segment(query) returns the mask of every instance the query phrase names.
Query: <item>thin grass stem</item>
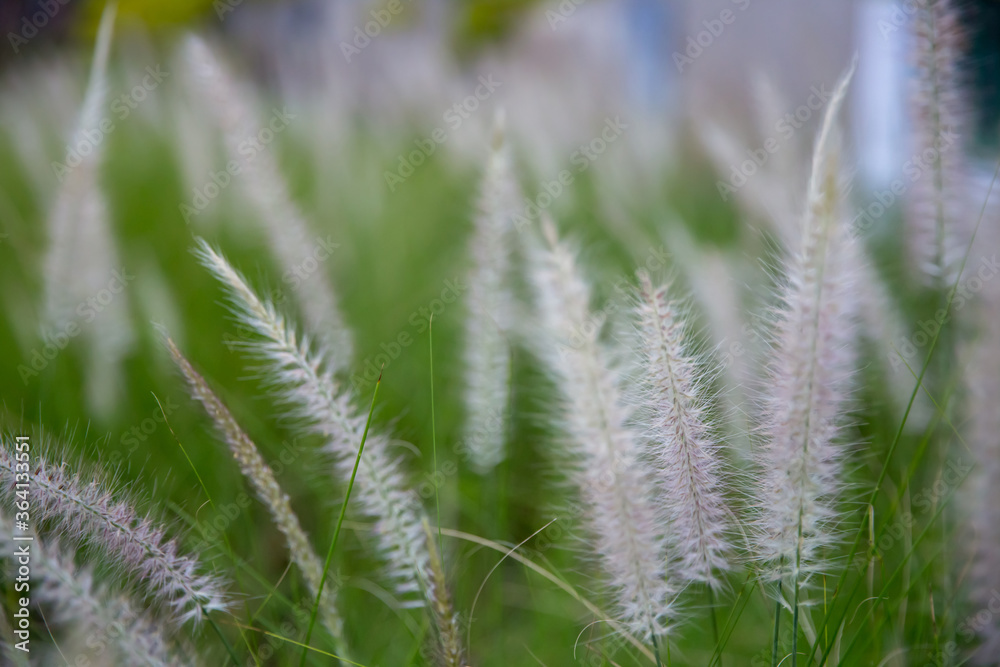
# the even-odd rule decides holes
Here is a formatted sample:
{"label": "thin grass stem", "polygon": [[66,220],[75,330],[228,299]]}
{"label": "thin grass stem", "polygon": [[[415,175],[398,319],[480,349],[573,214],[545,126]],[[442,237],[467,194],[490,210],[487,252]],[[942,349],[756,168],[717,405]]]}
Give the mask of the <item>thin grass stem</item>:
{"label": "thin grass stem", "polygon": [[[714,591],[712,587],[708,585],[707,592],[709,604],[709,610],[712,624],[713,638],[716,646],[718,646],[720,641],[718,622],[716,612],[716,604]],[[720,653],[719,660],[719,665],[722,667],[722,659]]]}
{"label": "thin grass stem", "polygon": [[[437,462],[436,431],[436,418],[434,386],[433,330],[433,312],[429,319],[428,327],[429,343],[430,385],[431,418],[432,438],[432,463],[435,477],[438,471]],[[438,536],[438,550],[443,563],[443,541],[440,530],[441,528],[441,517],[439,485],[435,483],[434,488],[437,520]]]}
{"label": "thin grass stem", "polygon": [[772,667],[777,667],[778,661],[779,634],[780,630],[781,603],[782,595],[781,586],[781,581],[779,578],[775,607],[774,629],[772,647],[772,658],[771,663]]}
{"label": "thin grass stem", "polygon": [[381,370],[376,382],[366,423],[351,476],[347,488],[331,543],[326,556],[322,575],[311,614],[303,646],[304,646],[300,661],[300,667],[304,665],[309,648],[309,642],[316,620],[324,586],[327,579],[336,545],[343,525],[347,507],[354,484],[372,419],[382,376]]}

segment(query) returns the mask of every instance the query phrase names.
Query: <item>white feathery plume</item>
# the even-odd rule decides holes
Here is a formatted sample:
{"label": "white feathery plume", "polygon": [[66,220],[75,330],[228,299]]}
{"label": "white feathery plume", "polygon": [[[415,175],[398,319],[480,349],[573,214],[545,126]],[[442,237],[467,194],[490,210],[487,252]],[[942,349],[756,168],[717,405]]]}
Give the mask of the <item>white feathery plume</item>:
{"label": "white feathery plume", "polygon": [[511,240],[513,207],[518,198],[518,188],[511,171],[510,156],[504,140],[504,120],[501,112],[495,119],[493,144],[483,181],[478,212],[470,245],[470,253],[473,261],[468,280],[468,306],[465,324],[466,440],[470,452],[472,465],[481,473],[487,473],[504,459],[510,391],[510,347],[507,336],[511,323],[514,300],[508,285],[512,248]]}
{"label": "white feathery plume", "polygon": [[44,262],[45,294],[45,313],[43,319],[43,336],[66,335],[75,327],[84,334],[89,349],[88,384],[87,397],[96,411],[105,415],[114,408],[116,390],[122,383],[115,378],[121,361],[133,341],[127,301],[123,295],[113,293],[108,287],[120,265],[114,239],[110,230],[108,207],[100,185],[100,166],[106,139],[98,130],[107,87],[106,72],[115,16],[115,5],[110,3],[102,16],[89,80],[78,123],[69,144],[79,156],[79,164],[54,164],[60,184],[49,218],[49,245]]}
{"label": "white feathery plume", "polygon": [[[291,506],[289,497],[283,490],[255,444],[241,428],[222,401],[214,394],[206,381],[182,354],[170,338],[166,336],[166,344],[173,359],[187,380],[191,395],[202,404],[239,465],[242,473],[250,482],[259,498],[267,507],[277,527],[285,537],[292,559],[303,573],[314,599],[319,590],[323,575],[323,567]],[[319,615],[342,651],[346,648],[342,621],[335,605],[335,589],[332,583],[324,586]]]}
{"label": "white feathery plume", "polygon": [[[331,372],[326,353],[316,350],[308,339],[302,338],[269,301],[260,299],[228,261],[201,239],[195,254],[228,291],[235,312],[245,326],[260,335],[260,339],[246,342],[245,347],[262,361],[262,370],[291,414],[325,439],[327,451],[335,457],[335,470],[346,486],[352,472],[366,423],[366,415],[357,409],[352,392],[341,387]],[[376,530],[383,556],[389,567],[391,576],[398,582],[397,591],[412,601],[415,594],[427,596],[432,589],[428,580],[429,557],[421,523],[424,512],[416,495],[408,486],[386,435],[370,431],[358,468],[353,497],[364,512],[376,521]]]}
{"label": "white feathery plume", "polygon": [[725,535],[727,530],[727,510],[722,490],[718,445],[713,442],[707,419],[703,369],[689,350],[683,317],[678,311],[679,305],[670,299],[667,286],[653,287],[648,274],[639,272],[640,285],[636,309],[639,325],[639,338],[642,384],[642,405],[649,451],[655,458],[661,481],[661,493],[670,521],[671,542],[679,564],[674,573],[678,581],[703,582],[717,589],[723,584],[717,573],[728,568],[731,546]]}
{"label": "white feathery plume", "polygon": [[564,428],[567,433],[568,460],[576,462],[575,479],[589,513],[590,532],[618,606],[620,618],[632,633],[654,642],[666,632],[673,594],[667,579],[667,545],[661,526],[652,478],[640,459],[639,435],[627,426],[632,415],[622,400],[621,374],[612,364],[597,338],[603,322],[589,311],[590,289],[577,268],[575,254],[558,239],[553,222],[543,217],[542,226],[548,248],[538,249],[530,261],[531,279],[536,293],[538,314],[542,327],[544,360],[558,383],[565,402]]}
{"label": "white feathery plume", "polygon": [[[105,271],[115,265],[99,266],[112,254],[107,205],[99,183],[100,158],[104,155],[102,141],[92,145],[88,135],[100,122],[100,111],[107,88],[106,71],[112,37],[114,10],[109,8],[102,17],[87,87],[77,123],[70,140],[69,147],[87,144],[91,149],[80,155],[80,163],[66,172],[57,174],[61,182],[49,220],[50,245],[45,259],[46,293],[45,325],[62,328],[75,316],[76,305],[98,290],[106,279]],[[91,261],[80,264],[85,258]]]}
{"label": "white feathery plume", "polygon": [[[184,53],[201,95],[207,100],[206,108],[221,128],[230,161],[235,162],[241,170],[232,180],[239,182],[243,192],[257,208],[286,279],[303,314],[309,330],[317,333],[329,350],[329,359],[336,372],[345,368],[351,363],[353,346],[352,338],[344,323],[336,295],[328,280],[328,274],[313,256],[322,240],[310,232],[309,225],[299,207],[293,200],[274,156],[268,149],[252,150],[252,157],[248,157],[248,140],[257,136],[261,129],[253,111],[252,99],[220,62],[202,39],[191,35],[185,43]],[[316,261],[317,265],[310,275],[308,263]]]}
{"label": "white feathery plume", "polygon": [[[196,558],[180,554],[178,544],[167,536],[164,529],[150,518],[141,514],[126,500],[91,474],[85,483],[81,477],[70,472],[65,464],[51,466],[43,457],[35,455],[30,474],[34,510],[42,523],[69,539],[80,541],[102,553],[106,562],[118,568],[147,591],[149,595],[170,610],[169,619],[179,625],[189,621],[200,622],[209,612],[227,609],[222,583],[214,576],[200,573],[201,566]],[[6,448],[0,448],[0,500],[9,505],[14,501],[16,465],[13,453]]]}
{"label": "white feathery plume", "polygon": [[821,549],[834,540],[831,525],[838,519],[834,501],[841,484],[839,477],[844,447],[838,444],[848,398],[850,377],[854,369],[853,328],[856,307],[852,274],[856,265],[842,205],[842,171],[835,124],[853,69],[836,86],[822,123],[813,158],[801,250],[789,260],[773,346],[763,425],[764,443],[761,459],[762,474],[757,555],[781,573],[790,573],[797,591],[803,576],[818,568]]}
{"label": "white feathery plume", "polygon": [[[46,617],[57,623],[74,625],[79,632],[99,641],[95,646],[110,645],[115,655],[114,663],[150,667],[179,667],[192,664],[190,660],[178,656],[164,628],[146,611],[141,611],[124,595],[115,595],[96,583],[90,571],[77,568],[72,551],[62,549],[58,543],[44,544],[36,537],[30,544],[33,599],[52,607],[54,613]],[[22,543],[7,539],[0,542],[0,557],[13,561],[16,555],[15,546]],[[0,527],[6,535],[13,535],[13,525],[6,516],[0,516]]]}
{"label": "white feathery plume", "polygon": [[941,289],[949,286],[964,249],[968,216],[967,174],[962,157],[962,134],[967,114],[961,83],[960,59],[962,32],[957,11],[952,0],[929,0],[917,4],[914,20],[916,75],[911,107],[913,114],[914,152],[926,161],[912,188],[907,217],[912,255],[922,275]]}
{"label": "white feathery plume", "polygon": [[[867,285],[868,289],[857,291],[862,331],[878,350],[877,356],[885,375],[889,391],[889,405],[900,419],[910,399],[913,379],[893,350],[905,337],[901,314],[884,281],[870,261],[868,254],[860,238],[854,245],[858,284]],[[769,223],[786,249],[799,247],[801,243],[800,207],[788,193],[788,184],[799,182],[798,159],[805,148],[797,135],[789,139],[789,144],[769,159],[752,177],[752,182],[739,189],[737,195],[742,206],[747,212]],[[720,169],[729,169],[728,165],[739,164],[748,158],[734,137],[728,137],[723,130],[705,123],[701,128],[704,145]],[[781,117],[780,109],[786,104],[767,77],[759,76],[754,80],[757,106],[765,111],[757,115],[760,121]],[[908,432],[921,432],[932,414],[929,399],[921,392],[916,396],[906,423]],[[769,129],[761,123],[764,137]],[[855,228],[856,236],[863,230]]]}

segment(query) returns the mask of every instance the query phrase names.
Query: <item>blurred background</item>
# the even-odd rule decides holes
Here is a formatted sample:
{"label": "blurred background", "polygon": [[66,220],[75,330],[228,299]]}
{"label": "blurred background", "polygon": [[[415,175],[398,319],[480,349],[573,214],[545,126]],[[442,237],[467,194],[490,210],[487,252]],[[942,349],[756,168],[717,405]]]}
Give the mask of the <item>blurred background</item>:
{"label": "blurred background", "polygon": [[[189,253],[195,234],[216,243],[257,284],[280,296],[292,283],[273,255],[266,225],[245,189],[208,186],[229,160],[212,95],[195,86],[178,48],[187,33],[202,34],[241,84],[261,129],[280,116],[263,146],[317,239],[331,239],[337,248],[311,279],[329,280],[338,294],[357,349],[349,374],[360,395],[369,395],[374,369],[386,364],[377,419],[403,440],[417,488],[431,489],[429,365],[425,322],[434,311],[437,438],[446,452],[458,451],[462,425],[461,308],[441,299],[469,267],[466,246],[495,112],[502,107],[529,221],[532,207],[547,209],[581,245],[601,303],[614,297],[616,282],[654,257],[692,290],[708,341],[725,356],[746,322],[733,314],[765,304],[771,277],[764,265],[802,206],[814,133],[829,91],[857,55],[848,123],[857,215],[901,177],[912,154],[907,116],[910,63],[906,1],[791,0],[396,0],[365,2],[318,0],[120,0],[101,118],[108,122],[98,176],[107,200],[111,245],[78,240],[71,256],[123,272],[126,286],[101,328],[45,355],[50,338],[40,333],[53,212],[63,175],[81,146],[73,145],[103,3],[86,0],[2,0],[0,15],[0,372],[3,411],[12,423],[30,424],[73,444],[64,456],[102,462],[166,502],[170,514],[196,526],[202,502],[194,474],[176,444],[185,442],[207,484],[222,499],[244,491],[242,479],[173,371],[151,322],[164,324],[272,459],[299,446],[290,427],[272,418],[258,379],[234,344],[243,335],[220,303],[222,293]],[[489,481],[460,470],[440,485],[445,524],[485,537],[518,542],[546,523],[547,427],[537,419],[544,384],[533,365],[515,358],[515,419],[510,458]],[[473,642],[482,664],[521,664],[525,644],[546,664],[559,664],[577,637],[580,611],[512,566],[480,615]],[[1000,121],[1000,1],[962,1],[968,131],[960,138],[976,179],[988,179],[996,156]],[[377,623],[405,625],[369,580],[363,531],[357,531],[340,566],[349,583],[348,629],[358,636]],[[280,475],[316,544],[325,544],[341,496],[315,468],[299,462]],[[235,548],[271,580],[280,579],[287,557],[264,511],[257,511],[229,529]],[[898,202],[863,227],[889,285],[903,281]],[[460,544],[451,574],[462,610],[494,561]],[[765,617],[734,635],[731,650],[749,659],[771,627]],[[412,646],[389,643],[365,658],[402,665]],[[681,640],[694,665],[706,641],[696,633]],[[556,568],[575,571],[573,553],[546,553]],[[729,361],[741,382],[754,372],[737,351]],[[552,184],[567,170],[571,178],[555,195]],[[558,621],[537,625],[538,610]]]}

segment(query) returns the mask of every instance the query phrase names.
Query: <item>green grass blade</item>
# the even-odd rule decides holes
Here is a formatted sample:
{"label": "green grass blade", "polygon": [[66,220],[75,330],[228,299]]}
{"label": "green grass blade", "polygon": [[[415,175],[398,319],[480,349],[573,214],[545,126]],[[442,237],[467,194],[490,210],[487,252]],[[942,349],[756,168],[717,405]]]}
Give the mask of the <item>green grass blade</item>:
{"label": "green grass blade", "polygon": [[[432,440],[432,462],[435,479],[438,472],[436,438],[436,426],[434,388],[433,331],[433,312],[429,319],[428,331],[429,341],[430,381],[431,420]],[[439,549],[439,553],[443,563],[444,556],[443,547],[443,541],[441,531],[441,517],[439,485],[435,482],[434,487],[437,521]]]}
{"label": "green grass blade", "polygon": [[366,424],[355,462],[330,546],[327,553],[322,576],[319,585],[303,645],[303,651],[300,661],[300,667],[304,666],[310,647],[308,645],[314,628],[322,593],[326,582],[335,549],[342,527],[347,507],[356,476],[373,416],[376,401],[382,377],[381,370],[374,389]]}

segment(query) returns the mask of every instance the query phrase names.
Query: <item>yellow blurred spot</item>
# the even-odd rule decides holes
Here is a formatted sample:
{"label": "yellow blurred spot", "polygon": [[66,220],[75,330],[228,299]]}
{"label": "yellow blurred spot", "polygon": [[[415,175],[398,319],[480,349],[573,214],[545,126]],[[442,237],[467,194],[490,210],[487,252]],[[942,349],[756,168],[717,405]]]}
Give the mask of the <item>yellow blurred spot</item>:
{"label": "yellow blurred spot", "polygon": [[[118,18],[123,25],[138,23],[155,32],[159,28],[173,28],[198,22],[206,19],[219,20],[213,4],[237,7],[248,0],[185,0],[118,0]],[[78,29],[91,40],[95,35],[101,14],[106,3],[102,0],[88,0]],[[232,13],[224,13],[224,17],[232,16]]]}

